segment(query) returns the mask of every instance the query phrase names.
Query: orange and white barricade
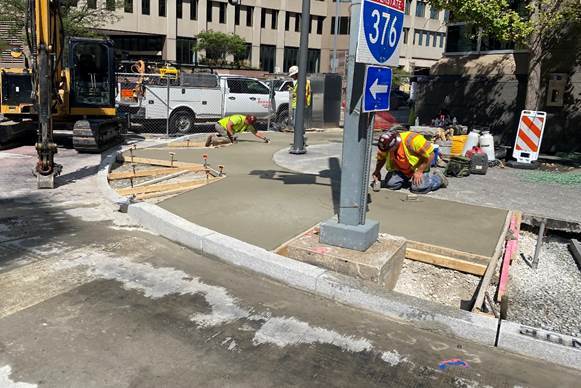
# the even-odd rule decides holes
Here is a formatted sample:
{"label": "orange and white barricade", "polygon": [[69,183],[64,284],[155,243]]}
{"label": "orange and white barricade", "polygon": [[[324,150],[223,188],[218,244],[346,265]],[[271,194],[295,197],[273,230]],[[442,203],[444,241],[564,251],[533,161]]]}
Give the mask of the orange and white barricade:
{"label": "orange and white barricade", "polygon": [[519,124],[514,147],[513,156],[519,163],[530,163],[538,159],[539,152],[547,116],[546,112],[523,110],[520,117]]}

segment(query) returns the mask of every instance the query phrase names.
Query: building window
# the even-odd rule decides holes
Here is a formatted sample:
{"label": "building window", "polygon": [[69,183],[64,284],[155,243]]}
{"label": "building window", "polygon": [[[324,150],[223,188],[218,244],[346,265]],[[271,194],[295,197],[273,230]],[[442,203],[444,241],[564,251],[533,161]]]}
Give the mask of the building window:
{"label": "building window", "polygon": [[182,18],[183,10],[183,0],[176,0],[176,16],[179,20],[180,19]]}
{"label": "building window", "polygon": [[106,0],[106,9],[110,11],[114,11],[116,7],[115,6],[116,4],[115,0]]}
{"label": "building window", "polygon": [[301,15],[296,13],[294,14],[295,22],[295,32],[300,32],[301,16]]}
{"label": "building window", "polygon": [[447,10],[445,10],[444,13],[444,21],[447,22],[449,21],[450,17],[450,12]]}
{"label": "building window", "polygon": [[158,15],[161,17],[165,17],[166,15],[166,0],[158,0],[158,6],[159,4],[158,11]]}
{"label": "building window", "polygon": [[283,70],[284,72],[288,72],[289,68],[298,64],[298,48],[296,47],[285,47],[284,49]]}
{"label": "building window", "polygon": [[287,11],[285,14],[285,31],[289,31],[290,21],[290,12]]}
{"label": "building window", "polygon": [[424,31],[425,39],[425,46],[428,47],[429,47],[430,43],[430,39],[431,33],[428,31]]}
{"label": "building window", "polygon": [[87,0],[87,7],[90,9],[96,9],[96,0]]}
{"label": "building window", "polygon": [[408,40],[409,28],[403,28],[403,43],[406,44],[408,43]]}
{"label": "building window", "polygon": [[124,12],[127,13],[133,13],[133,0],[124,0]]}
{"label": "building window", "polygon": [[207,3],[206,14],[206,18],[208,22],[212,22],[213,8],[213,3],[212,1],[208,1]]}
{"label": "building window", "polygon": [[197,14],[198,4],[198,0],[190,0],[190,20],[197,20]]}
{"label": "building window", "polygon": [[276,46],[272,45],[260,45],[260,70],[266,71],[270,73],[274,72],[274,68],[276,55]]}
{"label": "building window", "polygon": [[[349,17],[340,17],[339,20],[339,29],[338,33],[341,35],[349,35],[350,19]],[[335,34],[335,24],[336,20],[335,17],[332,17],[331,22],[331,34]]]}
{"label": "building window", "polygon": [[309,22],[309,34],[312,33],[312,27],[314,19],[314,18],[311,14]]}
{"label": "building window", "polygon": [[418,17],[423,17],[425,16],[425,12],[426,4],[424,1],[418,1],[416,5],[416,11],[415,15]]}
{"label": "building window", "polygon": [[446,34],[445,33],[441,33],[440,36],[440,42],[439,47],[442,48],[444,47],[444,42],[446,38]]}
{"label": "building window", "polygon": [[412,2],[412,0],[406,0],[405,9],[405,15],[410,15],[411,6]]}
{"label": "building window", "polygon": [[438,19],[439,15],[439,10],[433,6],[431,6],[430,9],[430,18],[436,20]]}
{"label": "building window", "polygon": [[477,43],[478,29],[472,25],[468,24],[459,24],[457,25],[452,25],[448,27],[448,33],[449,35],[446,50],[448,52],[469,52],[477,50]]}
{"label": "building window", "polygon": [[246,26],[248,27],[252,27],[253,23],[253,19],[254,7],[247,7],[249,6],[245,7],[246,11]]}
{"label": "building window", "polygon": [[226,23],[226,9],[227,3],[219,3],[219,23],[224,24]]}
{"label": "building window", "polygon": [[437,39],[440,34],[436,32],[434,32],[433,35],[433,40],[432,45],[433,47],[437,47]]}
{"label": "building window", "polygon": [[414,35],[413,43],[414,45],[417,44],[418,46],[422,46],[423,44],[423,31],[421,30],[415,30]]}
{"label": "building window", "polygon": [[308,49],[307,71],[309,73],[318,73],[320,69],[320,57],[321,53],[320,49]]}
{"label": "building window", "polygon": [[266,10],[267,9],[263,8],[261,10],[261,28],[264,29],[266,25]]}
{"label": "building window", "polygon": [[317,33],[318,35],[322,35],[323,31],[324,19],[326,18],[322,16],[317,16]]}
{"label": "building window", "polygon": [[145,15],[150,15],[150,0],[142,0],[142,14]]}
{"label": "building window", "polygon": [[242,7],[239,6],[235,7],[235,20],[234,24],[238,26],[239,24],[240,26],[240,16],[241,8]]}
{"label": "building window", "polygon": [[176,62],[183,64],[194,64],[195,48],[196,43],[195,39],[177,38],[176,41]]}
{"label": "building window", "polygon": [[277,29],[278,21],[278,11],[276,10],[270,10],[271,16],[271,29],[275,30]]}

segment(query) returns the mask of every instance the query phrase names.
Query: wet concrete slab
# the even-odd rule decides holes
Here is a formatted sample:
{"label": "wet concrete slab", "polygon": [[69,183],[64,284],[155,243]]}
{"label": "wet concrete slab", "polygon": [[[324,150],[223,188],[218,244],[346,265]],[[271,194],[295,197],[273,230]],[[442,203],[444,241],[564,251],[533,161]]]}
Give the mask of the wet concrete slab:
{"label": "wet concrete slab", "polygon": [[[279,166],[273,162],[273,154],[292,143],[291,134],[271,134],[272,144],[265,144],[254,140],[252,135],[242,137],[241,141],[234,146],[216,149],[137,150],[135,155],[169,160],[169,152],[175,152],[176,160],[186,162],[200,162],[204,153],[212,165],[224,164],[227,178],[217,183],[188,192],[161,202],[159,206],[195,223],[252,244],[272,250],[337,212],[340,181],[340,160],[331,156],[326,162],[328,169],[319,169],[318,175],[295,172]],[[402,193],[383,191],[371,194],[369,217],[380,221],[380,231],[412,240],[446,247],[480,255],[490,256],[494,251],[507,214],[506,210],[488,208],[437,199],[426,196],[415,202],[405,201],[406,195]],[[309,135],[308,144],[338,143],[342,137],[339,133],[318,133]]]}

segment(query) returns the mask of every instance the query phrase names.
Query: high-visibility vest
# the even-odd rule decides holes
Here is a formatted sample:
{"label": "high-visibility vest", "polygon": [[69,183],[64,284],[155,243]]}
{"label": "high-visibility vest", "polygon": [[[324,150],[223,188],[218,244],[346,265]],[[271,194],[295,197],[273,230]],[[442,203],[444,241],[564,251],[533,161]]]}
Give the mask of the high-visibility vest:
{"label": "high-visibility vest", "polygon": [[[291,107],[295,110],[297,105],[298,91],[298,81],[294,81],[293,86],[291,103]],[[305,94],[306,102],[306,107],[309,107],[311,104],[311,85],[310,80],[307,80],[306,87],[306,96]]]}
{"label": "high-visibility vest", "polygon": [[232,129],[234,133],[240,133],[246,130],[251,130],[252,125],[245,124],[246,116],[241,114],[236,114],[229,116],[225,117],[218,121],[221,126],[227,129],[228,123],[231,121],[233,125]]}
{"label": "high-visibility vest", "polygon": [[[432,144],[421,135],[410,131],[399,133],[402,140],[399,146],[403,148],[405,155],[410,167],[410,170],[407,175],[411,175],[416,168],[420,161],[420,157],[429,158],[434,149]],[[394,158],[397,151],[397,149],[388,153],[384,152],[378,152],[378,159],[386,159],[386,169],[389,171],[399,170],[396,166],[392,158]]]}

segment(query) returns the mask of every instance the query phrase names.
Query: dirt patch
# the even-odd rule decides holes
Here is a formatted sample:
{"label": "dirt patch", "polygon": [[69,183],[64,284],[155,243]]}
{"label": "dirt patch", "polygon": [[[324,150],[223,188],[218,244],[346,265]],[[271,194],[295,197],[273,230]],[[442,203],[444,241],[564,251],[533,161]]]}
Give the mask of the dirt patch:
{"label": "dirt patch", "polygon": [[454,307],[468,309],[481,278],[477,276],[449,269],[438,267],[430,264],[406,259],[403,264],[400,276],[394,291]]}

